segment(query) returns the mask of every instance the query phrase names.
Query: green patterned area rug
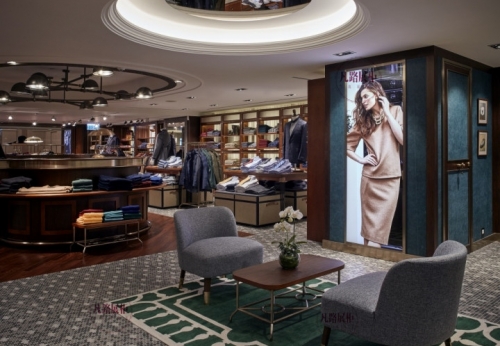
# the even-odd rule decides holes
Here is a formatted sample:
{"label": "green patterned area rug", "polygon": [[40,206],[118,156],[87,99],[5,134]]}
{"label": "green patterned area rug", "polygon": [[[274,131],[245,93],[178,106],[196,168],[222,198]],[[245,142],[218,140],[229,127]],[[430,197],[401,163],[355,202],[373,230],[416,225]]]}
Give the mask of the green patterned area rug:
{"label": "green patterned area rug", "polygon": [[[210,305],[203,304],[203,284],[201,280],[185,284],[182,290],[173,286],[113,301],[107,304],[111,312],[119,314],[168,345],[206,346],[261,345],[287,346],[292,345],[320,345],[323,326],[319,307],[310,310],[274,325],[273,341],[269,340],[269,324],[238,311],[229,322],[229,318],[235,309],[235,284],[232,279],[213,279]],[[452,346],[469,345],[492,346],[500,344],[500,326],[481,320],[464,316],[458,316],[456,332],[452,338]],[[269,292],[255,288],[245,284],[240,284],[240,305],[269,297]],[[329,344],[345,346],[373,346],[377,344],[364,341],[343,333],[332,332]],[[331,282],[319,279],[306,282],[308,286],[324,290],[334,286]],[[284,299],[277,302],[286,306],[304,303],[293,299]]]}

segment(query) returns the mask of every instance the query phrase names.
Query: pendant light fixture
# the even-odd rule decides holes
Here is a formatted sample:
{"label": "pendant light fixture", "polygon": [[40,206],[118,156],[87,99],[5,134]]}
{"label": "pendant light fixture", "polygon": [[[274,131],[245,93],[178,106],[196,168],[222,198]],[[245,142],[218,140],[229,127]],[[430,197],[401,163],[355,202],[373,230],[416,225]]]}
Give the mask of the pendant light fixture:
{"label": "pendant light fixture", "polygon": [[9,93],[5,92],[7,91],[0,90],[0,102],[9,102],[11,101]]}
{"label": "pendant light fixture", "polygon": [[92,106],[97,107],[104,107],[108,105],[108,103],[106,99],[102,97],[98,97],[94,99],[92,103]]}
{"label": "pendant light fixture", "polygon": [[95,67],[93,70],[93,75],[98,76],[105,77],[113,75],[113,71],[111,69],[104,67]]}
{"label": "pendant light fixture", "polygon": [[19,95],[28,95],[31,93],[27,90],[26,85],[26,83],[21,82],[17,82],[19,83],[14,84],[11,89],[11,93]]}
{"label": "pendant light fixture", "polygon": [[45,90],[49,88],[49,81],[46,75],[42,73],[35,73],[27,80],[26,84],[26,88],[30,89],[31,90]]}
{"label": "pendant light fixture", "polygon": [[97,82],[91,79],[88,79],[84,81],[81,87],[84,90],[98,90],[99,88],[99,86]]}
{"label": "pendant light fixture", "polygon": [[149,88],[145,87],[142,87],[138,89],[135,95],[136,98],[139,99],[149,99],[153,97],[153,93],[152,92]]}

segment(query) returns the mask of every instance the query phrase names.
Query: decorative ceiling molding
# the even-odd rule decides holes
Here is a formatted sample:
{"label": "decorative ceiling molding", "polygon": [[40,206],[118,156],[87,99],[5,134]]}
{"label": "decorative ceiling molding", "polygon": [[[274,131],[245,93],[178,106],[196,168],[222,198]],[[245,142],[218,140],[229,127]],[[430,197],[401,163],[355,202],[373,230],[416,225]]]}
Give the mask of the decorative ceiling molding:
{"label": "decorative ceiling molding", "polygon": [[[214,20],[214,18],[198,17],[199,11],[192,15],[185,8],[181,11],[161,0],[111,0],[104,8],[101,14],[101,18],[106,27],[119,36],[143,45],[166,50],[189,53],[215,55],[267,55],[301,51],[326,46],[350,38],[364,30],[370,22],[368,10],[351,0],[335,1],[329,0],[315,0],[295,11],[287,11],[286,15],[263,19],[257,11],[249,11],[246,20],[240,21]],[[332,24],[339,20],[343,20],[339,27]],[[259,16],[254,20],[247,20],[253,16]],[[193,32],[193,37],[188,38],[190,32]]]}

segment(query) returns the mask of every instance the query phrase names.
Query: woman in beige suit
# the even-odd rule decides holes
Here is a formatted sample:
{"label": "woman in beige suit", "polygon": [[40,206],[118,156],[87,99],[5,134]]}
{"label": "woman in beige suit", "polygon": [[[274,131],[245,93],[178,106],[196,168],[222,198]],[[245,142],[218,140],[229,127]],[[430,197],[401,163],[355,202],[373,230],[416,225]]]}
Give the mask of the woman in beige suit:
{"label": "woman in beige suit", "polygon": [[[362,85],[356,94],[355,99],[356,106],[353,113],[355,122],[351,130],[347,135],[347,156],[353,160],[363,165],[361,184],[361,206],[362,222],[361,235],[364,239],[364,244],[380,247],[381,244],[387,244],[398,199],[400,185],[401,171],[399,148],[403,143],[403,113],[401,107],[390,104],[381,85],[375,81],[370,81]],[[367,148],[367,156],[361,157],[355,153],[357,146],[362,138]]]}

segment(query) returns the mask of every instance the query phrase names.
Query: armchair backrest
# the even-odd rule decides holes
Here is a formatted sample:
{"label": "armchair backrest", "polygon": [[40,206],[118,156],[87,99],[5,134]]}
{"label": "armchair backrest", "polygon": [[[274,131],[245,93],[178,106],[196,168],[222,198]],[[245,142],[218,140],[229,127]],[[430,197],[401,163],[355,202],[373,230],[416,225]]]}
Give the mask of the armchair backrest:
{"label": "armchair backrest", "polygon": [[177,250],[180,255],[185,248],[191,244],[199,240],[217,237],[238,236],[236,222],[233,214],[227,207],[206,207],[204,208],[197,208],[181,210],[175,212],[174,219],[177,241]]}
{"label": "armchair backrest", "polygon": [[452,335],[455,327],[465,268],[467,253],[465,246],[455,241],[444,241],[436,250],[433,257],[409,259],[395,264],[388,272],[382,285],[376,309],[375,316],[378,324],[390,326],[390,329],[399,333],[407,333],[406,337],[413,338],[425,335],[427,340],[436,339],[436,344]]}

